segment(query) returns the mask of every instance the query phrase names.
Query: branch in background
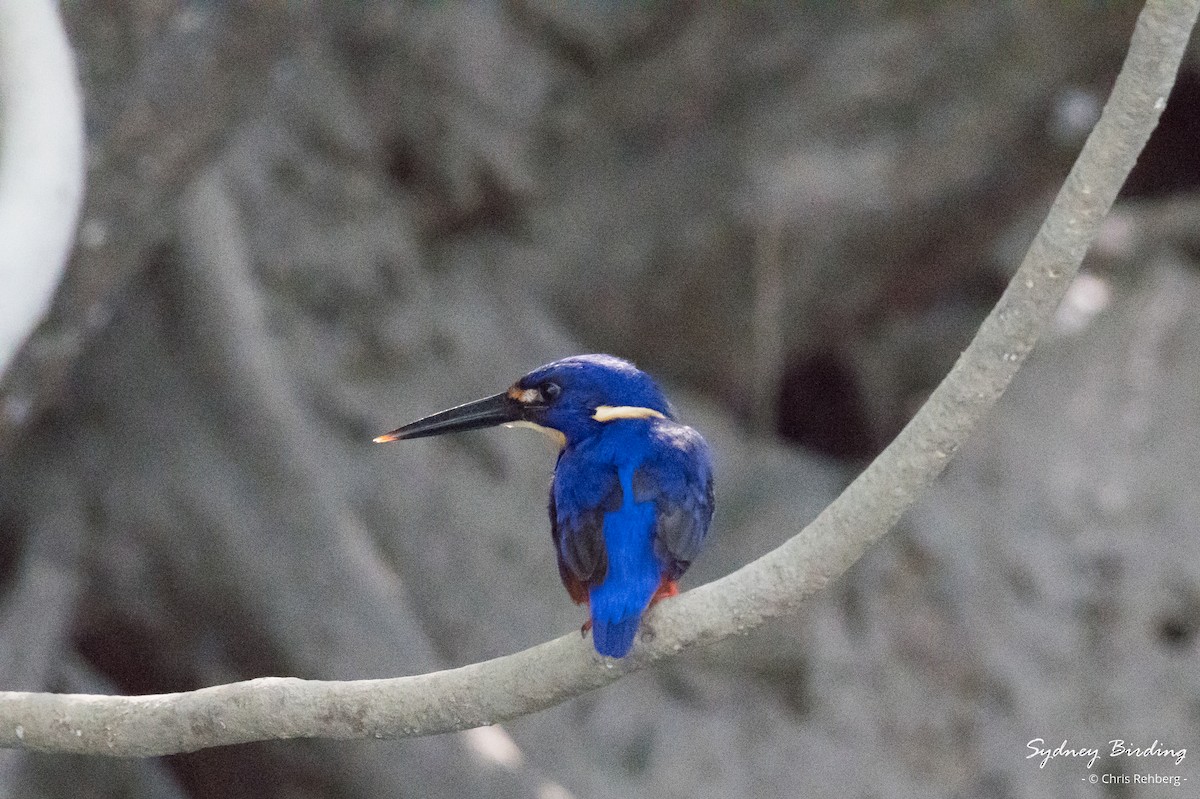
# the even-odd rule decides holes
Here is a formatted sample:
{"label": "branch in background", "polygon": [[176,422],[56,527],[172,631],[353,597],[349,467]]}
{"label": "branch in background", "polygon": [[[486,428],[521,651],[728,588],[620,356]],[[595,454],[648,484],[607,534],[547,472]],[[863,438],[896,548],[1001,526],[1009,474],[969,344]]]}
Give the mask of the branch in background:
{"label": "branch in background", "polygon": [[783,278],[783,224],[778,211],[772,209],[764,225],[753,230],[754,254],[753,270],[754,292],[752,339],[753,353],[750,385],[752,389],[752,429],[758,436],[769,437],[773,434],[777,421],[777,390],[782,382],[784,357],[782,332],[785,308],[785,286]]}
{"label": "branch in background", "polygon": [[[76,79],[74,60],[54,0],[0,0],[0,279],[5,287],[0,293],[0,376],[20,346],[44,315],[66,265],[73,241],[84,185],[82,101]],[[6,409],[6,413],[20,413],[20,409]]]}
{"label": "branch in background", "polygon": [[631,658],[603,663],[575,633],[509,656],[446,671],[395,679],[337,682],[266,678],[177,694],[134,697],[0,693],[0,746],[63,752],[133,756],[159,755],[256,740],[304,737],[393,738],[436,734],[495,723],[541,710],[697,643],[710,643],[789,612],[841,574],[894,523],[936,477],[985,412],[997,401],[1047,324],[1161,112],[1200,6],[1200,0],[1150,0],[1139,19],[1128,55],[1109,102],[1011,284],[955,367],[897,439],[809,526],[779,548],[730,575],[657,606],[647,619],[647,633]]}

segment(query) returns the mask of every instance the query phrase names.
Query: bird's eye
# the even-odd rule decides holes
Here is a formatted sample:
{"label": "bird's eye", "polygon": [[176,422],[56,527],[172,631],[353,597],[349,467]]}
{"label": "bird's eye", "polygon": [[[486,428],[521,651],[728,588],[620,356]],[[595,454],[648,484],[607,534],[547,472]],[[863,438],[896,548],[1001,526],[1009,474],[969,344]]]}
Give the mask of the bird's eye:
{"label": "bird's eye", "polygon": [[562,390],[559,384],[552,382],[546,382],[539,387],[540,392],[545,400],[549,402],[554,400],[560,395]]}

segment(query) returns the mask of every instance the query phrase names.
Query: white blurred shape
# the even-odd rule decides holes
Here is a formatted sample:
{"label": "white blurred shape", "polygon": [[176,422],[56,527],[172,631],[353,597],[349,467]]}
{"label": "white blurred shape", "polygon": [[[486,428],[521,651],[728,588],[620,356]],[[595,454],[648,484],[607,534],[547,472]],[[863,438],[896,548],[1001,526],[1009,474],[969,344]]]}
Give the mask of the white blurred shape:
{"label": "white blurred shape", "polygon": [[0,0],[0,375],[4,372],[18,348],[44,315],[63,272],[71,247],[83,192],[84,168],[82,107],[74,59],[54,0]]}
{"label": "white blurred shape", "polygon": [[1055,319],[1055,327],[1058,332],[1067,334],[1079,332],[1087,325],[1096,314],[1108,307],[1112,299],[1112,291],[1107,281],[1095,275],[1081,272],[1071,283],[1063,300],[1056,312]]}
{"label": "white blurred shape", "polygon": [[463,733],[469,748],[487,762],[499,765],[510,770],[516,770],[524,764],[523,754],[513,740],[501,726],[489,726],[470,729]]}
{"label": "white blurred shape", "polygon": [[79,230],[79,243],[86,248],[91,249],[97,249],[101,247],[106,243],[108,236],[107,227],[103,221],[93,218],[84,221]]}
{"label": "white blurred shape", "polygon": [[1102,222],[1093,246],[1093,251],[1096,255],[1112,258],[1133,258],[1140,243],[1138,226],[1127,212],[1121,208],[1115,208]]}
{"label": "white blurred shape", "polygon": [[548,781],[543,783],[538,787],[537,794],[537,799],[574,799],[573,795],[565,788],[557,783]]}
{"label": "white blurred shape", "polygon": [[1062,92],[1057,98],[1054,108],[1051,123],[1051,133],[1064,145],[1069,146],[1080,143],[1091,130],[1099,119],[1101,111],[1100,98],[1094,93],[1078,89],[1071,89]]}

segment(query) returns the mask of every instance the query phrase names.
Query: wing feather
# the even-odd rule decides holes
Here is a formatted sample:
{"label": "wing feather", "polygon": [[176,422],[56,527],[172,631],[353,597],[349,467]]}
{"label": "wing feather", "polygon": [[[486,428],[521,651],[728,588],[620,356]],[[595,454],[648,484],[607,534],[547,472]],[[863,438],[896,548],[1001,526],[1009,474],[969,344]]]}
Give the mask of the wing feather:
{"label": "wing feather", "polygon": [[576,603],[586,602],[588,589],[603,582],[609,569],[603,529],[605,513],[620,508],[623,498],[622,490],[615,470],[611,467],[588,479],[581,479],[581,475],[556,472],[550,493],[549,514],[561,580]]}
{"label": "wing feather", "polygon": [[676,580],[685,572],[702,548],[714,508],[711,459],[707,445],[701,436],[692,428],[669,422],[662,422],[655,426],[656,445],[653,456],[645,461],[634,473],[632,485],[635,502],[654,501],[656,508],[656,520],[654,546],[656,556],[663,565],[667,579]]}

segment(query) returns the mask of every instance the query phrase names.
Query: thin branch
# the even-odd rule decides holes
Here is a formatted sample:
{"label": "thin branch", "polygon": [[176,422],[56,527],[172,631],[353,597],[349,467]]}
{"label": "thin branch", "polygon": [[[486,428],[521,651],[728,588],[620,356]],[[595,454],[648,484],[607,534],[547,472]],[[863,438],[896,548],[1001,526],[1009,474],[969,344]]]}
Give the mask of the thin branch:
{"label": "thin branch", "polygon": [[129,756],[159,755],[250,741],[301,737],[394,738],[436,734],[499,722],[549,707],[693,645],[712,642],[795,610],[802,600],[838,577],[912,505],[1003,392],[1046,325],[1161,112],[1200,5],[1200,0],[1149,0],[1139,19],[1128,55],[1109,102],[1009,288],[951,372],[896,440],[812,524],[779,548],[730,575],[657,606],[647,619],[650,629],[632,656],[618,662],[602,662],[575,633],[506,657],[441,672],[395,679],[337,682],[267,678],[168,695],[129,697],[0,693],[0,746],[67,752]]}
{"label": "thin branch", "polygon": [[783,226],[780,212],[772,207],[764,223],[753,230],[754,246],[753,274],[754,278],[754,298],[752,323],[753,347],[751,382],[753,389],[752,423],[754,432],[761,436],[769,436],[776,426],[777,398],[774,392],[782,377],[784,356],[781,331],[784,323],[783,238]]}

